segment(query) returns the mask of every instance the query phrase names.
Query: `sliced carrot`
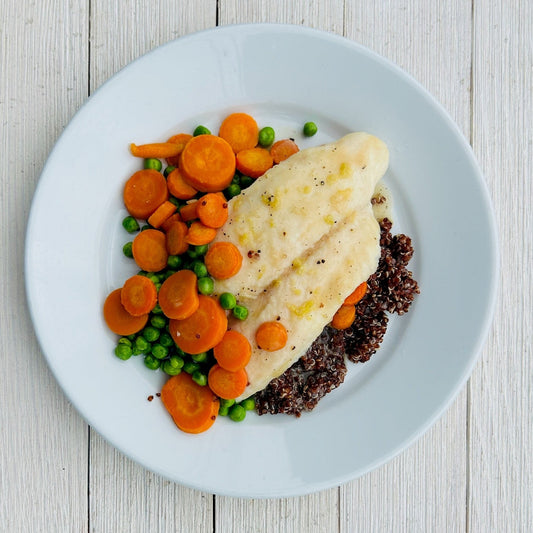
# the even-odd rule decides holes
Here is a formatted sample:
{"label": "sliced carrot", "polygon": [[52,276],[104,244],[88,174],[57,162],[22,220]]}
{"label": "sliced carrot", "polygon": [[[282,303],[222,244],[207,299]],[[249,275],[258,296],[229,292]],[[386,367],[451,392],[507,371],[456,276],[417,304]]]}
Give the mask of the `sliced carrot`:
{"label": "sliced carrot", "polygon": [[239,397],[244,391],[248,383],[248,377],[244,368],[234,372],[226,370],[216,363],[211,368],[208,374],[208,386],[218,397],[225,399],[234,399]]}
{"label": "sliced carrot", "polygon": [[161,392],[161,399],[165,407],[173,419],[177,427],[185,432],[196,434],[205,431],[211,427],[215,421],[217,417],[219,406],[219,400],[208,387],[198,385],[189,374],[183,372],[170,378],[163,386]]}
{"label": "sliced carrot", "polygon": [[273,159],[269,151],[263,148],[258,147],[240,151],[236,155],[236,168],[243,174],[253,178],[257,178],[264,174],[269,169],[273,166]]}
{"label": "sliced carrot", "polygon": [[166,232],[167,232],[172,223],[182,220],[180,214],[178,213],[174,213],[161,224],[160,229]]}
{"label": "sliced carrot", "polygon": [[202,222],[198,221],[194,221],[189,228],[186,238],[185,237],[187,243],[193,245],[202,245],[209,244],[215,238],[217,233],[216,229],[205,226]]}
{"label": "sliced carrot", "polygon": [[206,226],[212,228],[221,228],[228,219],[228,204],[223,194],[217,193],[207,193],[198,200],[196,212],[199,219]]}
{"label": "sliced carrot", "polygon": [[180,160],[180,168],[186,181],[197,190],[203,192],[215,192],[224,190],[231,182],[235,173],[235,156],[231,147],[225,140],[220,137],[212,135],[199,135],[194,137],[185,145]]}
{"label": "sliced carrot", "polygon": [[354,305],[358,303],[365,295],[367,291],[367,282],[363,282],[357,286],[355,290],[345,299],[343,305]]}
{"label": "sliced carrot", "polygon": [[136,157],[147,158],[166,158],[178,155],[180,152],[179,145],[172,143],[154,143],[138,145],[131,143],[130,148],[131,153]]}
{"label": "sliced carrot", "polygon": [[161,285],[158,296],[161,309],[167,318],[176,319],[184,319],[192,315],[198,309],[199,303],[197,288],[197,277],[191,270],[180,270],[167,278]]}
{"label": "sliced carrot", "polygon": [[342,305],[335,314],[331,322],[331,326],[339,330],[346,329],[350,327],[353,323],[355,318],[355,313],[356,313],[354,305]]}
{"label": "sliced carrot", "polygon": [[204,352],[211,349],[221,341],[227,328],[227,318],[225,312],[216,299],[200,294],[198,308],[192,315],[185,319],[181,320],[170,319],[169,324],[169,332],[177,346],[187,353],[196,354]]}
{"label": "sliced carrot", "polygon": [[275,321],[270,321],[260,324],[256,331],[255,338],[257,345],[262,349],[268,351],[276,351],[282,348],[286,345],[288,337],[287,331],[281,322]]}
{"label": "sliced carrot", "polygon": [[186,224],[180,220],[176,220],[167,227],[166,234],[166,249],[169,255],[179,255],[185,253],[189,246],[186,240],[186,236],[188,232],[188,228]]}
{"label": "sliced carrot", "polygon": [[188,222],[197,218],[197,200],[181,207],[179,212],[181,217],[184,222]]}
{"label": "sliced carrot", "polygon": [[291,156],[299,151],[298,145],[291,139],[283,139],[276,142],[272,145],[270,149],[270,153],[272,157],[275,164],[277,164]]}
{"label": "sliced carrot", "polygon": [[155,306],[157,302],[157,289],[153,281],[145,276],[135,275],[126,280],[122,288],[121,295],[121,302],[127,312],[134,316],[140,316],[150,312]]}
{"label": "sliced carrot", "polygon": [[250,360],[252,351],[250,343],[244,335],[234,330],[228,330],[224,335],[220,343],[215,346],[213,352],[218,364],[227,371],[237,371],[245,367]]}
{"label": "sliced carrot", "polygon": [[185,133],[180,133],[175,135],[174,135],[167,140],[167,143],[172,143],[176,144],[180,147],[177,155],[166,158],[167,165],[176,166],[176,168],[179,164],[179,159],[185,145],[193,136],[189,134]]}
{"label": "sliced carrot", "polygon": [[123,198],[125,206],[128,211],[133,217],[146,220],[159,206],[168,199],[169,195],[165,178],[161,173],[153,169],[144,169],[134,173],[128,180],[125,185],[123,193]]}
{"label": "sliced carrot", "polygon": [[223,121],[219,130],[219,136],[227,141],[230,145],[235,153],[239,152],[246,149],[253,148],[257,145],[258,141],[259,128],[254,118],[246,113],[234,113],[227,116]]}
{"label": "sliced carrot", "polygon": [[171,202],[167,200],[160,205],[150,216],[147,221],[153,228],[158,228],[177,210],[177,206]]}
{"label": "sliced carrot", "polygon": [[188,200],[192,198],[196,195],[198,191],[187,183],[184,179],[182,174],[178,168],[169,173],[167,177],[167,186],[171,195],[175,196],[177,199]]}
{"label": "sliced carrot", "polygon": [[111,292],[107,297],[104,303],[103,310],[103,315],[106,323],[110,330],[119,335],[126,336],[136,333],[145,327],[150,314],[147,314],[135,317],[128,313],[121,302],[121,289],[119,288]]}
{"label": "sliced carrot", "polygon": [[236,246],[229,242],[216,242],[209,247],[204,259],[205,264],[210,275],[216,279],[220,280],[229,278],[236,274],[241,268],[243,258],[240,252]]}
{"label": "sliced carrot", "polygon": [[138,234],[134,239],[132,245],[132,251],[134,260],[141,269],[150,272],[156,272],[165,268],[167,264],[168,254],[166,247],[166,237],[164,233],[156,229],[146,229]]}

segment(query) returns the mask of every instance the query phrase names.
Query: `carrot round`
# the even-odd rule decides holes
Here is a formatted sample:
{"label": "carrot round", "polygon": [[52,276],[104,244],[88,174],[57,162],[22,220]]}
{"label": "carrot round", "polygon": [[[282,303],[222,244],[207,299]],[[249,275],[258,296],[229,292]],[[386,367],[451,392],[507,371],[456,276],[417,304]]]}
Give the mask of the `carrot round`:
{"label": "carrot round", "polygon": [[181,217],[184,222],[188,222],[197,218],[197,200],[181,207],[179,212]]}
{"label": "carrot round", "polygon": [[204,352],[211,349],[221,341],[227,329],[227,318],[225,312],[218,302],[213,298],[200,294],[199,297],[199,305],[196,311],[186,319],[180,320],[171,319],[169,322],[169,332],[177,346],[184,351],[191,354],[196,354]]}
{"label": "carrot round", "polygon": [[287,331],[283,324],[277,321],[271,321],[260,324],[256,331],[255,338],[257,345],[262,349],[268,351],[276,351],[282,348],[286,345],[288,337]]}
{"label": "carrot round", "polygon": [[185,432],[196,434],[205,431],[211,427],[215,421],[217,417],[219,406],[219,400],[208,387],[198,385],[189,374],[183,372],[170,378],[163,386],[161,392],[161,399],[165,407],[173,419],[177,427]]}
{"label": "carrot round", "polygon": [[270,153],[272,157],[275,164],[277,164],[291,156],[299,151],[299,148],[295,142],[291,139],[283,139],[273,144],[270,149]]}
{"label": "carrot round", "polygon": [[121,287],[111,292],[107,297],[104,303],[103,310],[104,319],[110,330],[119,335],[124,336],[130,335],[136,333],[144,328],[150,315],[133,316],[126,311],[121,301]]}
{"label": "carrot round", "polygon": [[154,143],[139,145],[131,143],[129,148],[133,156],[144,158],[166,158],[178,155],[180,152],[179,146],[174,143]]}
{"label": "carrot round", "polygon": [[153,228],[158,228],[176,211],[177,207],[176,205],[169,201],[165,201],[150,215],[147,221]]}
{"label": "carrot round", "polygon": [[211,368],[208,374],[208,386],[218,397],[225,399],[234,399],[239,397],[244,391],[248,383],[248,377],[244,368],[234,372],[226,370],[218,364],[214,364]]}
{"label": "carrot round", "polygon": [[240,270],[242,263],[242,255],[236,246],[229,242],[216,242],[209,247],[204,259],[205,264],[210,275],[214,278],[220,280],[227,279],[233,276]]}
{"label": "carrot round", "polygon": [[234,330],[228,330],[224,335],[220,343],[215,346],[213,352],[218,364],[226,370],[234,372],[244,368],[250,360],[252,351],[250,343],[244,335]]}
{"label": "carrot round", "polygon": [[134,239],[132,245],[132,251],[134,260],[141,269],[150,272],[156,272],[162,270],[167,266],[168,254],[166,247],[166,238],[165,233],[155,229],[146,229],[138,234]]}
{"label": "carrot round", "polygon": [[121,295],[121,302],[127,312],[133,316],[141,316],[150,312],[155,306],[157,302],[157,289],[153,281],[145,276],[135,275],[126,280],[122,288]]}
{"label": "carrot round", "polygon": [[179,145],[179,151],[177,155],[166,158],[167,164],[173,166],[179,166],[179,159],[185,145],[193,136],[189,134],[185,133],[180,133],[175,135],[174,135],[167,140],[167,143],[171,143]]}
{"label": "carrot round", "polygon": [[358,303],[365,295],[367,291],[367,282],[363,282],[357,286],[355,290],[345,299],[343,305],[354,305]]}
{"label": "carrot round", "polygon": [[180,160],[180,168],[187,182],[198,191],[205,192],[216,192],[225,189],[231,182],[235,173],[235,155],[230,145],[220,137],[212,135],[198,135],[190,140],[184,147]]}
{"label": "carrot round", "polygon": [[189,246],[186,240],[186,236],[188,232],[188,228],[186,224],[180,220],[176,220],[167,227],[166,232],[166,249],[169,255],[181,255],[187,251]]}
{"label": "carrot round", "polygon": [[177,198],[184,200],[188,200],[192,198],[199,192],[185,181],[182,174],[178,168],[177,168],[169,173],[167,177],[167,186],[170,193]]}
{"label": "carrot round", "polygon": [[235,153],[245,149],[254,148],[258,143],[259,128],[254,118],[246,113],[234,113],[227,116],[222,123],[219,130],[219,136],[227,141],[230,145]]}
{"label": "carrot round", "polygon": [[264,174],[269,169],[273,166],[274,161],[269,151],[263,148],[258,147],[240,151],[236,155],[236,168],[243,174],[253,178],[257,178]]}
{"label": "carrot round", "polygon": [[172,223],[182,220],[180,215],[178,214],[180,213],[174,213],[161,224],[160,229],[166,232],[167,232]]}
{"label": "carrot round", "polygon": [[125,185],[123,193],[123,198],[125,206],[128,211],[133,217],[146,220],[159,206],[168,199],[169,195],[166,181],[161,173],[153,169],[144,169],[134,173],[128,180]]}
{"label": "carrot round", "polygon": [[191,270],[180,270],[167,278],[161,285],[158,296],[161,309],[168,318],[181,320],[190,316],[198,309],[199,303],[197,288],[197,277]]}
{"label": "carrot round", "polygon": [[189,228],[185,239],[188,244],[195,245],[200,245],[209,244],[215,238],[216,234],[216,229],[209,227],[205,226],[202,222],[198,221],[194,221]]}
{"label": "carrot round", "polygon": [[339,330],[346,329],[350,327],[353,323],[355,318],[355,313],[356,313],[354,305],[342,305],[337,311],[333,317],[331,322],[331,326]]}
{"label": "carrot round", "polygon": [[198,200],[196,212],[199,219],[206,226],[212,228],[221,228],[228,219],[228,205],[227,201],[223,195],[212,193],[207,193]]}

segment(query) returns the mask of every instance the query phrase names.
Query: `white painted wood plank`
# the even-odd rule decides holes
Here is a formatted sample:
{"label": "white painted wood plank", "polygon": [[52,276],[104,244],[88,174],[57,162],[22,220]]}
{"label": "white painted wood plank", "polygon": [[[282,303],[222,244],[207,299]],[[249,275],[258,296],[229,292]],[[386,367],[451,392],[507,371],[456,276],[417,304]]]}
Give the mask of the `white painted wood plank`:
{"label": "white painted wood plank", "polygon": [[0,165],[0,280],[0,352],[2,356],[0,419],[0,530],[10,532],[83,530],[87,523],[87,427],[69,403],[56,383],[37,344],[25,302],[23,257],[26,223],[35,186],[47,156],[59,134],[87,95],[87,59],[88,15],[84,5],[68,6],[63,2],[28,3],[9,0],[0,5]]}
{"label": "white painted wood plank", "polygon": [[[341,531],[401,532],[464,531],[466,526],[467,408],[467,392],[465,388],[460,394],[448,412],[422,439],[387,465],[341,488],[341,504],[340,509]],[[466,0],[458,0],[447,2],[416,0],[403,0],[394,2],[346,2],[346,35],[393,61],[422,83],[446,108],[468,139],[470,131],[470,100],[469,87],[471,60],[471,2]]]}
{"label": "white painted wood plank", "polygon": [[[256,532],[272,531],[291,533],[295,532],[332,533],[338,530],[338,489],[330,489],[306,497],[271,500],[251,500],[220,497],[216,498],[216,514],[215,531]],[[343,26],[343,2],[332,0],[321,1],[289,0],[219,0],[219,23],[223,25],[227,24],[261,22],[300,24],[342,34]]]}
{"label": "white painted wood plank", "polygon": [[[172,483],[147,471],[127,458],[107,444],[95,431],[90,431],[90,532],[122,531],[149,532],[184,532],[211,531],[213,520],[213,496]],[[91,48],[90,85],[92,93],[112,75],[131,61],[159,45],[191,32],[214,26],[216,22],[216,0],[207,0],[188,2],[162,1],[157,3],[134,0],[110,3],[104,0],[92,0],[91,5]]]}
{"label": "white painted wood plank", "polygon": [[470,509],[469,532],[497,531],[528,532],[533,531],[533,372],[532,353],[533,337],[531,267],[533,263],[532,173],[533,168],[533,5],[530,1],[500,2],[492,0],[475,0],[474,5],[474,35],[475,39],[473,79],[474,107],[473,147],[480,158],[493,200],[500,236],[501,258],[501,285],[494,326],[481,360],[471,379]]}

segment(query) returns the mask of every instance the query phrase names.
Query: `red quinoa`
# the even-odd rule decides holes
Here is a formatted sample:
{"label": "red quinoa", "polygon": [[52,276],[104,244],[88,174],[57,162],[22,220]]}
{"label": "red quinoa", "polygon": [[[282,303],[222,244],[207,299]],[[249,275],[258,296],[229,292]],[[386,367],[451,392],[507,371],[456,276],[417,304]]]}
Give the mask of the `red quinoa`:
{"label": "red quinoa", "polygon": [[352,326],[346,330],[336,331],[328,325],[310,347],[304,356],[295,363],[281,376],[271,381],[265,389],[256,394],[256,409],[260,415],[284,413],[299,417],[303,411],[310,411],[316,406],[319,400],[342,383],[347,371],[345,357],[354,363],[367,362],[380,346],[386,331],[388,321],[387,312],[401,315],[407,312],[419,288],[407,266],[413,254],[413,248],[409,237],[403,234],[391,235],[392,222],[385,218],[381,223],[381,255],[377,270],[368,280],[368,289],[366,295],[356,306],[356,317]]}

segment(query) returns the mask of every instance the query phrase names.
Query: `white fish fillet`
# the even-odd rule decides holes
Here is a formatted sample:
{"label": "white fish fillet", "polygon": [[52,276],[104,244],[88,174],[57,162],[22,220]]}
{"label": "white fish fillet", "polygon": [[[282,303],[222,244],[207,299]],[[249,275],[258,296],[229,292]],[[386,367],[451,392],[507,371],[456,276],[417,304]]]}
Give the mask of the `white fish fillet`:
{"label": "white fish fillet", "polygon": [[[261,390],[274,378],[280,375],[302,355],[330,321],[348,294],[376,270],[380,254],[379,239],[380,232],[370,201],[376,185],[388,167],[388,151],[386,145],[376,137],[365,133],[352,133],[333,143],[301,151],[270,170],[240,195],[229,202],[229,219],[215,240],[233,242],[243,254],[243,264],[240,271],[230,279],[215,282],[215,293],[232,292],[250,311],[245,322],[230,318],[230,327],[243,333],[252,343],[252,356],[247,368],[249,384],[239,400]],[[262,322],[279,319],[288,331],[288,344],[274,353],[262,350],[255,345],[255,331]]]}

